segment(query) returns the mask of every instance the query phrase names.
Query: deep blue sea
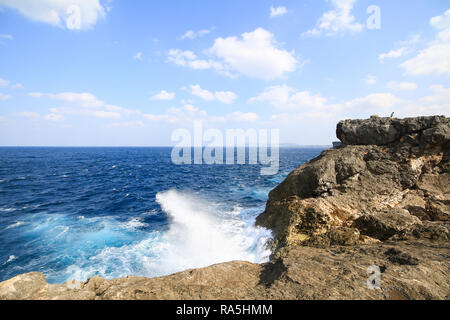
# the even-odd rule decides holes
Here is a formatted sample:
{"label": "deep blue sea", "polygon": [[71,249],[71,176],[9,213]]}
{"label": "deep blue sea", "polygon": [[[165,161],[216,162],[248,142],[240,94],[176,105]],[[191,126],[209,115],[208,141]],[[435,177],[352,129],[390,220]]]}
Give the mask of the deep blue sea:
{"label": "deep blue sea", "polygon": [[267,229],[254,227],[254,220],[264,209],[269,191],[282,181],[288,173],[304,162],[320,154],[323,149],[280,148],[280,171],[275,176],[260,176],[260,165],[172,165],[170,148],[40,148],[0,147],[0,281],[31,271],[43,272],[50,283],[60,283],[73,279],[83,281],[95,275],[112,278],[134,275],[152,277],[231,260],[244,260],[254,262],[265,262],[270,254],[265,245],[271,234]]}

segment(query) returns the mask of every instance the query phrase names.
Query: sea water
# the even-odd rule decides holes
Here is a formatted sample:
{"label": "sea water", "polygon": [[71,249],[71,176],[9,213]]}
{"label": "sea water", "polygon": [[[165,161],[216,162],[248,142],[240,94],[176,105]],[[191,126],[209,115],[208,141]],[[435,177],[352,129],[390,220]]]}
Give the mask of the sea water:
{"label": "sea water", "polygon": [[254,226],[255,218],[264,210],[269,191],[282,181],[289,172],[322,152],[321,148],[280,148],[280,169],[277,175],[261,176],[259,165],[176,165],[171,162],[171,148],[6,148],[0,148],[0,282],[22,273],[36,271],[44,273],[50,283],[62,283],[68,280],[84,281],[95,275],[107,278],[116,278],[131,275],[151,277],[232,260],[243,260],[257,263],[267,261],[270,253],[266,245],[271,236],[270,230]]}

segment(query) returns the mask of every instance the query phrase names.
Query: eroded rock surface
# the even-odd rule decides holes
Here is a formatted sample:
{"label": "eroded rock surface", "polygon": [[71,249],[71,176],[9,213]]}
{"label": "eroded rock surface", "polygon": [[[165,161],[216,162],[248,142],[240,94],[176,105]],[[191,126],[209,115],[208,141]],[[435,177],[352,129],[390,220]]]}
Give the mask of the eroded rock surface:
{"label": "eroded rock surface", "polygon": [[[24,274],[0,283],[0,299],[450,299],[450,247],[449,243],[450,211],[450,120],[443,116],[402,119],[372,117],[366,120],[344,120],[337,125],[337,136],[344,143],[340,147],[324,151],[321,155],[296,169],[280,185],[270,192],[265,212],[257,218],[257,224],[272,229],[274,235],[272,261],[261,265],[238,261],[230,262],[156,278],[131,277],[111,280],[94,277],[84,283],[74,282],[58,285],[49,285],[41,273]],[[375,266],[381,271],[381,289],[370,289],[367,285],[370,268]]]}

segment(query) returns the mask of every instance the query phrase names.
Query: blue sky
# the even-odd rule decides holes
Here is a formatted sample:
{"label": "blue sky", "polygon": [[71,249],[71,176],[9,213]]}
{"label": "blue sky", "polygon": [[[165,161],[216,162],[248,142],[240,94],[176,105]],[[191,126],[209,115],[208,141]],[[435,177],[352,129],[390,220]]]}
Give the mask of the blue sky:
{"label": "blue sky", "polygon": [[[0,145],[63,146],[153,146],[172,145],[171,134],[177,128],[192,129],[193,120],[202,120],[205,128],[280,129],[280,142],[304,144],[328,144],[335,139],[335,122],[347,118],[366,118],[373,114],[388,116],[395,110],[397,117],[439,114],[450,115],[450,5],[447,0],[385,1],[346,0],[248,1],[210,1],[38,0],[0,0]],[[380,26],[366,23],[375,11],[367,12],[369,6],[379,7]]]}

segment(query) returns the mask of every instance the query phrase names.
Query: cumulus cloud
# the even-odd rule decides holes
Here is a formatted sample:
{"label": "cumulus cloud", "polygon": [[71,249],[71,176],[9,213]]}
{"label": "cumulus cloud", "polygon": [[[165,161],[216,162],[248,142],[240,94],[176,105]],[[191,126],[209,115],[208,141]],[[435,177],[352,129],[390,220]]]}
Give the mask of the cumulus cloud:
{"label": "cumulus cloud", "polygon": [[445,75],[450,76],[450,8],[441,16],[432,17],[429,24],[438,31],[434,40],[428,44],[426,48],[422,50],[414,57],[401,64],[400,67],[404,68],[406,74],[415,75]]}
{"label": "cumulus cloud", "polygon": [[144,127],[144,125],[143,121],[138,120],[140,121],[138,121],[118,122],[111,123],[109,126],[110,127],[131,128],[137,128]]}
{"label": "cumulus cloud", "polygon": [[280,6],[275,8],[276,7],[271,6],[270,11],[270,17],[272,18],[281,16],[286,14],[288,11],[284,6]]}
{"label": "cumulus cloud", "polygon": [[171,49],[168,53],[167,61],[175,64],[180,66],[187,67],[197,70],[212,69],[219,70],[217,71],[223,70],[222,64],[216,61],[209,59],[207,60],[203,59],[199,59],[193,52],[188,50],[184,51],[179,49]]}
{"label": "cumulus cloud", "polygon": [[407,48],[405,47],[400,47],[402,48],[390,50],[389,52],[380,54],[379,56],[379,60],[383,63],[385,59],[399,58],[401,57],[407,52]]}
{"label": "cumulus cloud", "polygon": [[142,52],[137,52],[133,57],[133,59],[138,60],[142,60]]}
{"label": "cumulus cloud", "polygon": [[357,98],[349,101],[342,104],[342,107],[346,109],[371,109],[375,111],[379,110],[380,111],[386,111],[386,109],[393,107],[403,102],[403,100],[390,93],[374,93],[361,98]]}
{"label": "cumulus cloud", "polygon": [[[424,102],[431,104],[441,103],[445,103],[450,106],[450,88],[448,88],[442,85],[434,85],[430,87],[430,89],[433,94],[425,97],[420,100]],[[450,113],[450,109],[446,111]]]}
{"label": "cumulus cloud", "polygon": [[10,82],[10,81],[0,78],[0,87],[8,86]]}
{"label": "cumulus cloud", "polygon": [[399,66],[405,69],[406,74],[411,75],[445,75],[450,76],[450,43],[434,43],[425,49],[419,52],[419,54],[415,57],[403,63]]}
{"label": "cumulus cloud", "polygon": [[294,56],[294,52],[289,52],[283,49],[280,49],[278,44],[275,40],[273,34],[262,28],[258,28],[252,32],[243,33],[240,38],[236,37],[218,38],[210,50],[211,53],[221,60],[225,67],[240,74],[250,77],[264,79],[268,80],[278,78],[285,74],[296,70],[298,62]]}
{"label": "cumulus cloud", "polygon": [[2,39],[13,40],[14,38],[12,35],[8,34],[0,34],[0,38]]}
{"label": "cumulus cloud", "polygon": [[107,104],[90,93],[76,93],[70,92],[56,93],[47,93],[34,92],[27,94],[34,98],[46,98],[54,100],[62,101],[63,106],[56,108],[51,108],[50,110],[53,114],[78,115],[90,116],[100,118],[104,118],[117,119],[126,116],[140,114],[140,111],[136,110],[127,109],[119,106]]}
{"label": "cumulus cloud", "polygon": [[204,29],[196,31],[192,30],[190,30],[186,31],[183,35],[178,38],[181,40],[189,39],[192,40],[202,37],[210,33],[214,30],[214,27],[213,27],[209,29]]}
{"label": "cumulus cloud", "polygon": [[324,13],[321,18],[317,21],[316,26],[312,29],[302,34],[305,36],[319,36],[323,34],[327,36],[333,36],[347,31],[354,32],[360,32],[365,28],[362,24],[355,22],[355,18],[352,14],[352,12],[354,5],[357,0],[331,0],[331,2],[333,9],[329,11]]}
{"label": "cumulus cloud", "polygon": [[251,112],[245,113],[239,111],[228,114],[226,117],[226,119],[233,121],[246,122],[255,122],[259,120],[259,116],[255,113]]}
{"label": "cumulus cloud", "polygon": [[161,92],[151,97],[151,100],[162,100],[169,101],[174,99],[175,95],[175,93],[170,93],[164,90],[161,91]]}
{"label": "cumulus cloud", "polygon": [[323,97],[318,94],[315,95],[308,91],[299,91],[296,89],[286,85],[281,85],[279,86],[272,86],[267,88],[261,93],[257,96],[249,99],[249,103],[261,102],[268,103],[276,108],[282,109],[299,110],[299,109],[312,108],[316,109],[325,107],[327,104],[327,99]]}
{"label": "cumulus cloud", "polygon": [[143,117],[148,120],[158,122],[167,122],[173,124],[178,123],[182,123],[191,122],[195,120],[203,120],[207,118],[207,113],[204,111],[190,104],[186,104],[181,108],[170,108],[163,114],[143,114]]}
{"label": "cumulus cloud", "polygon": [[54,94],[55,93],[47,93],[33,92],[28,95],[36,99],[37,98],[46,97],[55,100],[59,100],[75,104],[82,107],[87,108],[96,108],[104,106],[106,104],[100,100],[92,94],[88,93],[80,93],[66,92]]}
{"label": "cumulus cloud", "polygon": [[44,115],[44,120],[51,121],[60,121],[64,119],[64,116],[63,115],[51,113],[51,114]]}
{"label": "cumulus cloud", "polygon": [[23,87],[24,86],[20,83],[15,83],[17,84],[11,85],[11,88],[16,89],[22,89]]}
{"label": "cumulus cloud", "polygon": [[208,90],[204,89],[201,88],[200,85],[190,85],[189,88],[190,93],[203,99],[204,100],[210,101],[217,100],[225,104],[232,104],[237,97],[238,97],[234,92],[228,91],[220,91],[212,92]]}
{"label": "cumulus cloud", "polygon": [[365,84],[371,85],[375,85],[377,82],[377,78],[374,76],[369,74],[369,76],[368,74],[364,80],[367,83]]}
{"label": "cumulus cloud", "polygon": [[40,114],[36,112],[26,111],[22,112],[19,112],[18,115],[23,117],[36,119],[39,118],[40,118]]}
{"label": "cumulus cloud", "polygon": [[402,111],[402,116],[432,115],[444,115],[449,116],[450,112],[450,88],[446,87],[443,85],[434,85],[429,88],[431,92],[431,94],[415,100],[408,102]]}
{"label": "cumulus cloud", "polygon": [[71,29],[88,29],[95,25],[99,19],[105,17],[105,10],[99,0],[0,0],[0,6],[6,7],[18,10],[23,15],[31,20],[46,23],[55,26]]}
{"label": "cumulus cloud", "polygon": [[402,82],[390,81],[389,83],[388,81],[387,87],[393,90],[398,91],[413,91],[417,89],[418,87],[419,86],[415,83],[409,82]]}
{"label": "cumulus cloud", "polygon": [[217,38],[211,48],[205,52],[209,55],[209,59],[204,59],[198,58],[196,54],[189,50],[171,49],[168,55],[168,61],[181,66],[199,70],[211,69],[231,77],[239,75],[243,75],[248,77],[269,80],[281,77],[287,73],[295,71],[298,65],[298,61],[294,56],[294,52],[289,52],[280,48],[272,33],[262,28],[258,28],[252,32],[244,33],[239,37]]}
{"label": "cumulus cloud", "polygon": [[249,99],[249,103],[258,103],[264,105],[269,105],[285,112],[278,114],[271,115],[270,124],[289,122],[305,119],[338,119],[349,115],[370,113],[375,114],[378,112],[382,114],[388,113],[391,108],[396,107],[397,111],[403,100],[390,93],[375,93],[365,96],[339,102],[331,102],[324,96],[307,91],[302,91],[286,85],[267,87],[262,93],[253,98]]}
{"label": "cumulus cloud", "polygon": [[234,92],[228,91],[216,91],[215,94],[216,99],[225,104],[232,104],[237,97],[238,97]]}
{"label": "cumulus cloud", "polygon": [[43,119],[49,121],[60,121],[64,119],[64,118],[65,117],[60,114],[58,114],[52,113],[41,116],[39,113],[31,111],[26,111],[18,113],[19,116],[31,119]]}
{"label": "cumulus cloud", "polygon": [[13,97],[10,95],[6,95],[2,93],[0,93],[0,101],[5,101],[10,99]]}

